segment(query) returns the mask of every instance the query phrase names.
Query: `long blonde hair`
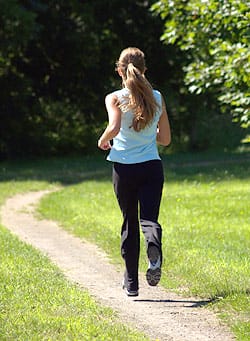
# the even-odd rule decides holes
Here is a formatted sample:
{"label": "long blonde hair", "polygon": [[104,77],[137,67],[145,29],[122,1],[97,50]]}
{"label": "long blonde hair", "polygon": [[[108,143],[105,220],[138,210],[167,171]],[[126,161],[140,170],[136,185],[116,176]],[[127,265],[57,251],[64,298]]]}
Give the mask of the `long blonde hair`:
{"label": "long blonde hair", "polygon": [[135,131],[139,131],[143,129],[150,124],[154,116],[158,106],[153,94],[153,90],[151,85],[144,75],[144,73],[146,70],[144,53],[139,49],[135,47],[130,47],[123,50],[121,54],[117,63],[117,67],[121,72],[123,80],[123,85],[130,90],[130,94],[126,103],[120,105],[121,109],[130,110],[134,113],[134,116],[131,127],[133,127]]}

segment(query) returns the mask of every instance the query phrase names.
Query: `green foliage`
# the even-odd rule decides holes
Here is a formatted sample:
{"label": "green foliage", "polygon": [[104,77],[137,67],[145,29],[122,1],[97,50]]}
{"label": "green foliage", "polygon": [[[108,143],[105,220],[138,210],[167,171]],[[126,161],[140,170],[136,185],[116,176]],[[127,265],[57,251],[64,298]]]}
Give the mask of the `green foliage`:
{"label": "green foliage", "polygon": [[0,99],[0,119],[1,123],[0,128],[0,155],[8,152],[8,144],[16,145],[16,138],[21,132],[25,118],[25,110],[29,107],[32,96],[32,82],[30,78],[25,75],[25,70],[21,69],[19,65],[28,62],[28,58],[25,52],[31,40],[35,38],[39,30],[39,26],[35,23],[36,18],[35,14],[19,4],[16,0],[5,1],[0,0],[0,16],[1,20],[0,35],[1,44],[0,49],[0,82],[1,86]]}
{"label": "green foliage", "polygon": [[35,24],[35,13],[32,12],[19,5],[18,0],[13,0],[7,1],[1,0],[0,3],[2,24],[0,30],[1,49],[0,50],[0,78],[9,74],[7,73],[12,73],[22,78],[23,74],[21,73],[19,74],[14,62],[16,58],[23,60],[25,59],[24,53],[27,46],[30,40],[34,37],[37,28]]}
{"label": "green foliage", "polygon": [[[37,128],[33,138],[38,140],[40,137],[40,141],[37,141],[37,145],[42,149],[48,148],[50,150],[50,154],[62,155],[72,153],[79,153],[83,150],[91,150],[90,146],[94,146],[100,133],[100,129],[104,127],[98,128],[98,124],[94,125],[89,123],[85,115],[80,110],[77,105],[71,104],[69,100],[54,101],[48,98],[40,98],[39,101],[41,108],[41,114],[33,117],[32,125]],[[42,130],[40,126],[44,127]]]}
{"label": "green foliage", "polygon": [[184,68],[186,76],[185,80],[190,92],[197,94],[208,91],[206,89],[212,90],[221,104],[224,111],[230,110],[234,120],[239,121],[243,127],[248,127],[250,123],[250,113],[249,109],[250,101],[250,79],[249,75],[250,69],[250,61],[249,38],[250,2],[241,0],[227,0],[223,1],[213,0],[206,0],[202,1],[196,0],[185,1],[179,0],[163,0],[155,3],[152,7],[154,11],[160,14],[165,23],[165,29],[161,39],[167,44],[176,44],[186,55],[186,61]]}
{"label": "green foliage", "polygon": [[[121,0],[102,0],[84,1],[70,0],[54,1],[12,0],[8,1],[0,0],[0,37],[1,41],[0,52],[0,158],[12,158],[29,155],[49,155],[75,153],[91,154],[97,151],[96,140],[107,118],[104,105],[104,98],[107,93],[120,87],[121,81],[114,70],[117,57],[122,49],[130,45],[137,46],[144,50],[148,69],[147,76],[155,88],[160,89],[166,99],[173,135],[173,146],[197,150],[202,150],[214,147],[215,135],[214,122],[223,122],[216,99],[224,95],[223,103],[231,102],[238,111],[244,108],[243,118],[246,114],[248,99],[238,86],[244,86],[247,61],[241,62],[244,49],[236,49],[241,56],[231,60],[235,65],[231,76],[231,71],[225,73],[222,68],[204,64],[203,59],[199,64],[203,74],[198,73],[197,64],[193,65],[193,56],[191,48],[180,49],[187,34],[186,29],[181,33],[184,24],[181,18],[174,31],[172,26],[177,24],[171,19],[170,32],[178,45],[165,46],[159,39],[164,29],[164,23],[159,16],[152,15],[150,9],[155,0],[139,1],[128,0],[125,7]],[[221,140],[218,146],[222,148],[234,148],[243,137],[237,126],[232,124],[230,134],[238,138]],[[185,80],[193,91],[200,92],[200,83],[213,84],[198,96],[189,93],[184,80],[184,69],[192,66],[188,73],[193,81]],[[229,49],[225,46],[225,51],[216,52],[210,57],[222,62]],[[194,51],[197,58],[205,51],[206,42]],[[220,82],[215,88],[212,77],[218,77],[216,69],[221,70]],[[184,1],[176,2],[178,15],[182,15]],[[203,13],[204,1],[196,7],[202,12],[201,19],[205,16],[207,10]],[[196,33],[197,37],[206,37],[198,27]],[[210,51],[214,51],[218,46],[211,41]],[[169,2],[157,2],[160,9]],[[241,22],[237,16],[236,32]],[[205,75],[209,67],[210,77]],[[218,143],[220,134],[215,137]],[[228,81],[223,83],[225,76]],[[172,4],[169,8],[173,12]]]}
{"label": "green foliage", "polygon": [[13,157],[26,155],[63,154],[73,152],[93,153],[97,149],[96,144],[97,134],[107,118],[104,106],[104,98],[106,93],[120,86],[120,80],[114,70],[116,61],[121,49],[129,44],[141,46],[148,56],[149,68],[153,70],[155,79],[162,81],[164,74],[164,58],[159,61],[149,57],[155,54],[155,50],[164,51],[162,45],[152,33],[159,37],[162,27],[162,20],[154,18],[148,10],[152,2],[134,1],[130,0],[121,9],[121,1],[96,0],[89,2],[80,2],[76,0],[48,1],[15,0],[5,1],[0,0],[0,17],[2,24],[0,31],[1,44],[0,49],[0,115],[1,119],[0,134],[0,157]]}

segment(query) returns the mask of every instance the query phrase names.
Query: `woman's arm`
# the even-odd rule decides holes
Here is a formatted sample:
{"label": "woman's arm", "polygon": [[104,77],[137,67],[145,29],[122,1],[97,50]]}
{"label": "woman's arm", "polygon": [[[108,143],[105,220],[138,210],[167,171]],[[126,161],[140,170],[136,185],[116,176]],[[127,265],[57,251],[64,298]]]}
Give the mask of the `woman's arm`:
{"label": "woman's arm", "polygon": [[98,141],[98,147],[101,149],[106,150],[111,148],[110,140],[111,140],[119,133],[121,124],[121,111],[118,105],[118,100],[116,96],[112,94],[108,94],[105,99],[105,103],[108,114],[109,122],[105,130],[102,135]]}
{"label": "woman's arm", "polygon": [[162,96],[162,113],[159,120],[158,124],[157,137],[157,142],[162,145],[164,146],[168,146],[170,144],[171,140],[171,135],[170,126],[166,109],[165,101],[164,100]]}

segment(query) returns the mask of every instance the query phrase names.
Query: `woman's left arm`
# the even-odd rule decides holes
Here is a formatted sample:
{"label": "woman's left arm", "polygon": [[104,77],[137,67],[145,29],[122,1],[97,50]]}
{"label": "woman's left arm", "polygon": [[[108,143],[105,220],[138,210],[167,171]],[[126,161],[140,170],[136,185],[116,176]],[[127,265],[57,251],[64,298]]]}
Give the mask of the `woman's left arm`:
{"label": "woman's left arm", "polygon": [[121,110],[120,110],[118,101],[117,97],[113,94],[108,94],[105,99],[105,103],[108,114],[109,122],[105,130],[101,136],[98,141],[98,146],[100,149],[107,150],[111,148],[110,140],[111,140],[119,133],[121,124]]}
{"label": "woman's left arm", "polygon": [[168,146],[171,142],[171,133],[169,121],[165,103],[165,102],[162,96],[162,113],[159,120],[158,124],[157,137],[157,142],[162,145],[164,146]]}

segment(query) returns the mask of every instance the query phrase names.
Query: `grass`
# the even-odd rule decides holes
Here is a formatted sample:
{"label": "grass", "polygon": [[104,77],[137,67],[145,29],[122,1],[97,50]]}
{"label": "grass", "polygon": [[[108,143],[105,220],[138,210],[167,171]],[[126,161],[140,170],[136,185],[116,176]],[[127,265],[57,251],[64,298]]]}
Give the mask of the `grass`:
{"label": "grass", "polygon": [[[190,161],[184,156],[183,160],[172,157],[163,158],[166,172],[166,179],[161,206],[160,221],[164,229],[163,248],[165,259],[163,266],[163,276],[161,284],[168,289],[189,295],[197,295],[210,300],[209,306],[219,312],[221,317],[226,320],[239,340],[248,340],[250,335],[250,301],[249,297],[250,287],[250,271],[249,267],[250,259],[250,219],[248,205],[250,198],[249,184],[250,176],[249,168],[250,162],[246,155],[224,155],[223,159],[216,156],[215,163],[210,155],[197,157]],[[44,200],[39,211],[48,217],[57,220],[72,233],[96,243],[100,246],[112,257],[114,262],[122,264],[119,247],[121,218],[110,180],[107,176],[95,176],[91,179],[70,186]],[[145,255],[144,244],[142,237],[141,271],[145,271],[147,263]],[[107,168],[107,175],[111,173]]]}
{"label": "grass", "polygon": [[118,321],[111,310],[100,306],[96,304],[86,291],[81,290],[76,286],[66,281],[61,272],[44,257],[29,246],[19,241],[3,229],[0,229],[0,235],[4,246],[1,250],[1,275],[0,279],[1,311],[0,327],[1,331],[1,340],[106,340],[114,340],[117,336],[119,340],[140,340],[144,338],[136,333],[132,333],[129,329],[116,321]]}
{"label": "grass", "polygon": [[[148,339],[141,334],[130,329],[119,321],[115,313],[110,309],[102,307],[94,301],[87,292],[65,279],[60,270],[38,251],[21,241],[0,225],[0,332],[0,340],[103,340],[144,340]],[[20,181],[14,179],[0,182],[0,205],[7,197],[20,192],[38,190],[56,186],[44,180],[24,180]],[[33,172],[23,166],[19,168],[14,165],[14,169],[10,168],[10,172],[2,171],[1,181],[5,177],[9,178],[11,173],[18,178],[24,176],[22,172],[32,177]]]}
{"label": "grass", "polygon": [[[160,221],[163,227],[163,244],[164,258],[162,283],[167,289],[190,295],[197,295],[210,301],[209,306],[217,311],[229,325],[239,340],[249,340],[250,334],[250,268],[250,220],[248,204],[250,200],[249,182],[250,178],[250,165],[249,154],[222,154],[171,155],[163,158],[166,178],[161,206]],[[122,264],[119,250],[121,217],[111,184],[111,166],[101,157],[97,158],[80,158],[45,160],[21,164],[2,164],[2,174],[3,184],[7,184],[14,179],[21,183],[33,180],[33,184],[37,183],[41,186],[52,184],[62,185],[63,189],[50,195],[42,201],[39,211],[48,218],[57,220],[70,232],[94,242],[104,249],[117,264]],[[143,239],[140,266],[140,270],[145,271],[147,264]]]}

